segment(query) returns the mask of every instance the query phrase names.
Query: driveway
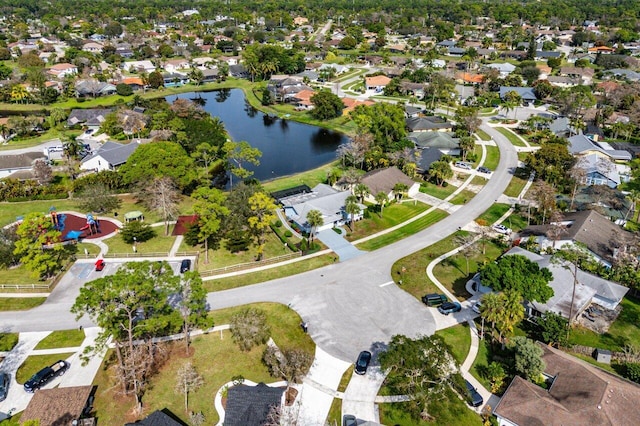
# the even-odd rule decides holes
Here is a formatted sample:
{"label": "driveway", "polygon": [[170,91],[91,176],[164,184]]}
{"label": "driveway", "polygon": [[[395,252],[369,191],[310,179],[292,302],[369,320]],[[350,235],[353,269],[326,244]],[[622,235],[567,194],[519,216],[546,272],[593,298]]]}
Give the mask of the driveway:
{"label": "driveway", "polygon": [[363,254],[367,253],[359,250],[344,238],[344,228],[339,230],[343,233],[339,234],[332,229],[326,229],[317,233],[316,237],[339,256],[340,261],[345,261]]}

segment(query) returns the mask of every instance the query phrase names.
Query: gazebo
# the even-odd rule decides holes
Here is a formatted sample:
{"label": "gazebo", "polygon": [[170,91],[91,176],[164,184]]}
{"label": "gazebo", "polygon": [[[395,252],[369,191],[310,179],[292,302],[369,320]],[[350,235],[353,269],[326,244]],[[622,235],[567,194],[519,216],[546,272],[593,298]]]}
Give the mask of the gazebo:
{"label": "gazebo", "polygon": [[128,223],[132,221],[144,221],[144,216],[142,212],[140,211],[132,211],[124,214],[125,222]]}

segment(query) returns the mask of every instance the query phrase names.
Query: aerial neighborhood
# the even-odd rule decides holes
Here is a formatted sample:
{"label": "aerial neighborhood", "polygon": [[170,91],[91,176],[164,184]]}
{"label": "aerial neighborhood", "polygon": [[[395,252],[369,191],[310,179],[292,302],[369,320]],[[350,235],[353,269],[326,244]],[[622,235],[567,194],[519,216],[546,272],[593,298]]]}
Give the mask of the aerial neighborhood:
{"label": "aerial neighborhood", "polygon": [[0,426],[150,426],[559,425],[640,425],[640,20],[640,3],[585,0],[493,1],[472,0],[249,2],[117,2],[77,0],[46,2],[14,0],[0,6]]}

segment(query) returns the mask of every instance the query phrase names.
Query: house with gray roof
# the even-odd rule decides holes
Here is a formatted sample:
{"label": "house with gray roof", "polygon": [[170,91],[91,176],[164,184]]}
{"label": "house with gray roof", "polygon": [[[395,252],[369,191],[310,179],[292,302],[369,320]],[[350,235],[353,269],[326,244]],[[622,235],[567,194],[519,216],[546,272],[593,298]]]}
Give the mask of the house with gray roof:
{"label": "house with gray roof", "polygon": [[406,126],[410,132],[431,132],[435,131],[442,132],[440,131],[449,132],[454,128],[452,123],[438,116],[419,116],[415,117],[410,117],[405,120]]}
{"label": "house with gray roof", "polygon": [[71,127],[76,126],[84,126],[90,129],[97,130],[105,119],[107,115],[114,111],[109,108],[94,108],[92,109],[73,109],[70,114],[67,120],[67,126]]}
{"label": "house with gray roof", "polygon": [[632,158],[631,154],[625,150],[616,150],[608,144],[601,142],[597,142],[583,134],[579,134],[568,138],[569,146],[569,151],[574,155],[586,155],[594,153],[599,155],[608,157],[613,160],[626,161],[630,161]]}
{"label": "house with gray roof", "polygon": [[[316,232],[326,229],[330,229],[335,226],[343,225],[350,221],[351,217],[345,210],[345,202],[346,198],[353,194],[349,191],[340,191],[326,184],[319,184],[309,192],[300,193],[286,197],[277,200],[282,205],[287,218],[297,224],[299,228],[306,232],[310,232],[311,228],[307,220],[307,214],[313,210],[317,210],[321,212],[323,219],[324,225],[317,228]],[[355,221],[362,219],[365,206],[360,204],[360,212],[353,217]]]}
{"label": "house with gray roof", "polygon": [[504,86],[499,87],[499,95],[502,100],[504,100],[506,94],[512,91],[516,92],[521,97],[523,102],[532,102],[537,100],[537,96],[536,96],[532,87],[522,87]]}
{"label": "house with gray roof", "polygon": [[440,150],[443,154],[454,155],[460,155],[459,139],[455,138],[451,133],[445,132],[413,132],[408,135],[407,139],[413,142],[417,148],[423,149],[430,148],[434,148]]}
{"label": "house with gray roof", "polygon": [[44,159],[47,157],[41,152],[36,151],[15,155],[0,155],[0,179],[9,177],[12,178],[29,178],[26,172],[30,172],[32,170],[34,161],[40,159]]}
{"label": "house with gray roof", "polygon": [[116,86],[110,83],[104,82],[99,81],[94,79],[89,79],[78,81],[75,85],[76,95],[84,97],[89,96],[93,96],[93,97],[110,95],[116,93]]}
{"label": "house with gray roof", "polygon": [[493,69],[497,70],[499,73],[501,78],[507,77],[509,75],[516,69],[516,66],[510,63],[504,63],[496,63],[488,64],[487,63],[486,68]]}
{"label": "house with gray roof", "polygon": [[272,407],[281,407],[285,388],[281,387],[270,387],[262,382],[255,386],[239,385],[230,387],[227,392],[227,401],[223,424],[225,426],[261,426],[265,424],[268,414]]}
{"label": "house with gray roof", "polygon": [[392,199],[395,197],[394,188],[399,183],[406,185],[408,189],[407,193],[410,197],[419,192],[420,184],[414,181],[399,169],[395,166],[386,168],[373,170],[362,176],[361,183],[365,185],[369,188],[370,194],[365,197],[365,200],[375,203],[375,195],[381,192],[386,194],[388,199]]}
{"label": "house with gray roof", "polygon": [[632,70],[626,69],[617,68],[615,69],[611,69],[604,72],[605,75],[607,75],[625,79],[632,82],[640,80],[640,73]]}
{"label": "house with gray roof", "polygon": [[83,170],[99,172],[106,170],[114,170],[121,165],[125,163],[131,155],[140,145],[139,141],[134,141],[127,144],[122,144],[112,141],[108,141],[101,146],[98,150],[91,155],[84,158],[81,162],[80,169]]}

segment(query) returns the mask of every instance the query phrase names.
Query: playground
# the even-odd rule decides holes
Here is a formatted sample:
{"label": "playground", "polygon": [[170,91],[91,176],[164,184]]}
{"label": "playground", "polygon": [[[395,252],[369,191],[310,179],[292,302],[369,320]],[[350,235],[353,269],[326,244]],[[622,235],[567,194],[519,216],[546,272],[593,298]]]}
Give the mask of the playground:
{"label": "playground", "polygon": [[91,214],[88,214],[84,217],[71,213],[58,213],[53,207],[49,213],[53,222],[56,227],[62,234],[62,240],[92,239],[104,237],[113,233],[119,228],[114,222],[107,219],[99,219]]}

